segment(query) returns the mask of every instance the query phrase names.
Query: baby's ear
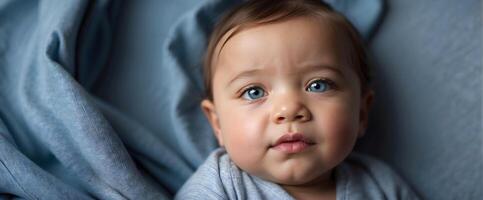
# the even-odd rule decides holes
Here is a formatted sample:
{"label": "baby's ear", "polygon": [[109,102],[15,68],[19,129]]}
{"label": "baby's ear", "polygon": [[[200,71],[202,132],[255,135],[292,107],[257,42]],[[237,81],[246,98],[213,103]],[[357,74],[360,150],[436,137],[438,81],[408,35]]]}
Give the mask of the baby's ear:
{"label": "baby's ear", "polygon": [[206,99],[201,102],[201,107],[205,115],[208,119],[211,126],[214,132],[215,137],[216,137],[219,144],[219,145],[223,147],[224,145],[219,122],[219,118],[216,112],[214,104],[211,100],[209,100]]}
{"label": "baby's ear", "polygon": [[366,128],[367,130],[369,117],[369,112],[372,106],[374,98],[374,92],[372,89],[368,89],[361,97],[360,115],[359,122],[359,129],[358,136],[359,138],[363,136],[365,133]]}

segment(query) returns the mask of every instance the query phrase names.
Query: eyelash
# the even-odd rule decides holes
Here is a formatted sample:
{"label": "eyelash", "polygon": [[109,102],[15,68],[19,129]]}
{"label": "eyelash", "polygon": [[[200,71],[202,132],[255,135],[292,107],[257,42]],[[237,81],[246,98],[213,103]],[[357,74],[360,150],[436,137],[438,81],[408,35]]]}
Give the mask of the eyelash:
{"label": "eyelash", "polygon": [[241,89],[240,89],[237,96],[239,97],[237,98],[241,98],[245,93],[251,89],[258,88],[260,88],[265,91],[266,94],[266,90],[261,86],[257,85],[249,85],[245,87]]}
{"label": "eyelash", "polygon": [[[308,81],[306,85],[305,83],[304,89],[305,91],[309,91],[307,89],[310,85],[310,84],[315,82],[318,81],[322,81],[326,83],[329,87],[328,91],[329,90],[332,90],[337,89],[335,82],[329,79],[323,78],[318,78]],[[252,89],[260,88],[266,93],[267,93],[265,89],[261,86],[257,85],[249,85],[239,90],[238,95],[237,93],[238,98],[242,98],[245,93]],[[255,99],[253,100],[246,100],[249,101],[256,101],[260,99]],[[266,96],[265,94],[264,96]]]}
{"label": "eyelash", "polygon": [[313,79],[307,82],[306,86],[305,84],[306,91],[307,89],[310,85],[312,83],[317,82],[315,81],[320,81],[325,82],[329,87],[328,91],[329,90],[337,89],[335,82],[329,79],[323,78],[315,78],[317,79]]}

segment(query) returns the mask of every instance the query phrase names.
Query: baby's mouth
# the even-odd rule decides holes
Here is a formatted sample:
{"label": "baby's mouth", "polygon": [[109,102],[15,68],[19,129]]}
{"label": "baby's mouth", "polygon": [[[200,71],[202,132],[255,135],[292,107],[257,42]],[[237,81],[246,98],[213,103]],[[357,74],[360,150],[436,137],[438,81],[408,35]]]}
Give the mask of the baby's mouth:
{"label": "baby's mouth", "polygon": [[271,145],[270,148],[284,153],[296,153],[301,152],[314,145],[316,143],[315,142],[300,133],[289,133],[280,137],[275,143],[275,144]]}

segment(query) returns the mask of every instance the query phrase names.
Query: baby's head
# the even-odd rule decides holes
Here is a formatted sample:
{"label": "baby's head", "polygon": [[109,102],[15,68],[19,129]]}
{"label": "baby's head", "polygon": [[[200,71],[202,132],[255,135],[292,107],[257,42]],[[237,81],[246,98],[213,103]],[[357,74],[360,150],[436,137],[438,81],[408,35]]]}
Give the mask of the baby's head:
{"label": "baby's head", "polygon": [[358,137],[362,136],[367,125],[368,112],[372,99],[373,93],[369,85],[369,72],[362,40],[355,29],[346,19],[319,0],[255,0],[247,2],[228,13],[216,27],[209,42],[205,59],[204,74],[207,97],[202,103],[202,107],[212,126],[219,144],[224,147],[235,164],[243,170],[251,174],[282,185],[300,185],[323,182],[329,180],[333,168],[345,159],[352,150]]}

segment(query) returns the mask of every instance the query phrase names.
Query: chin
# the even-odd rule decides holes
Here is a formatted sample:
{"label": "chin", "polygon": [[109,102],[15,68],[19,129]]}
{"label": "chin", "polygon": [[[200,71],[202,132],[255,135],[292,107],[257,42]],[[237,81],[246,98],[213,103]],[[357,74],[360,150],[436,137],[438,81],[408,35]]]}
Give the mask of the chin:
{"label": "chin", "polygon": [[320,182],[324,182],[331,179],[332,170],[325,171],[322,167],[312,167],[309,169],[303,170],[299,170],[304,167],[300,167],[288,173],[287,174],[287,170],[281,171],[277,174],[273,174],[273,178],[269,181],[275,182],[282,185],[292,186],[296,186],[316,184]]}
{"label": "chin", "polygon": [[308,175],[309,174],[300,175],[302,174],[285,174],[282,176],[275,177],[275,180],[270,180],[279,184],[286,185],[303,185],[311,182],[321,175],[312,174]]}
{"label": "chin", "polygon": [[294,186],[295,186],[307,184],[310,181],[304,180],[278,180],[280,181],[277,181],[275,182],[281,185]]}

